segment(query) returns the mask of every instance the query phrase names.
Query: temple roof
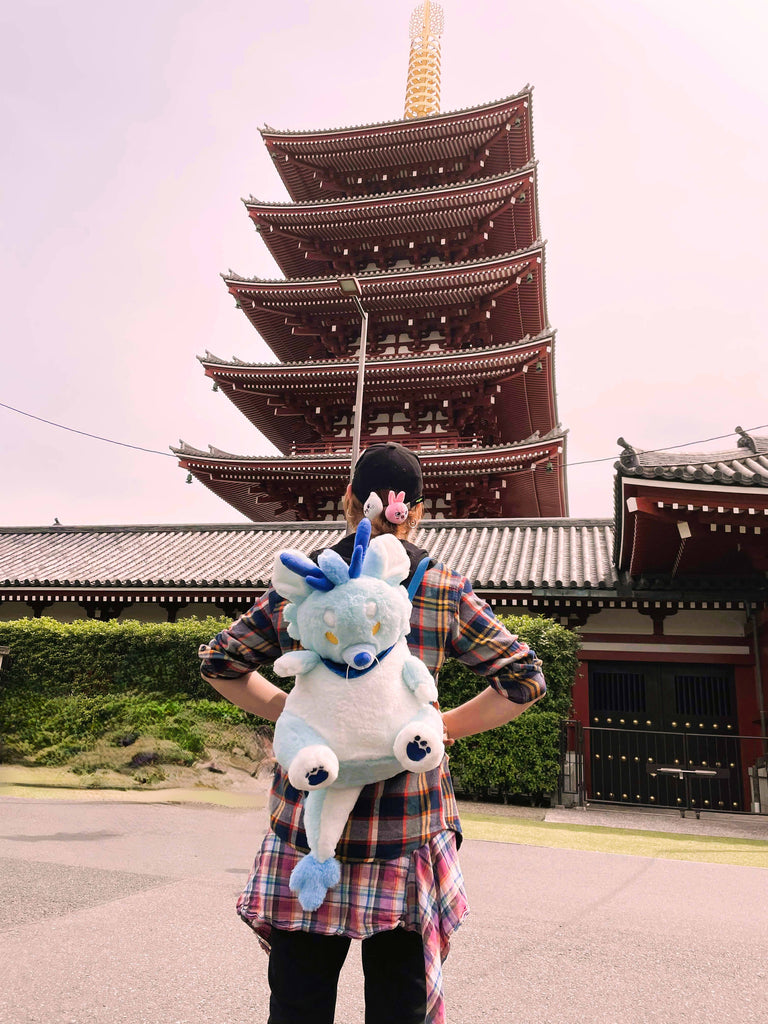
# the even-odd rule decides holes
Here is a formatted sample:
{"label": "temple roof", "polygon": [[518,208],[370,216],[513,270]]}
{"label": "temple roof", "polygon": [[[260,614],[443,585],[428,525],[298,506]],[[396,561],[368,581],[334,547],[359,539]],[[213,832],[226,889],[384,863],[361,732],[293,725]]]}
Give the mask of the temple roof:
{"label": "temple roof", "polygon": [[[126,590],[186,589],[199,598],[204,588],[254,592],[268,585],[276,553],[289,547],[307,552],[336,543],[345,533],[344,524],[323,522],[302,524],[228,525],[21,527],[0,529],[0,600],[9,596],[9,590],[86,592],[93,589]],[[615,588],[616,576],[611,564],[612,529],[610,520],[594,519],[422,521],[414,541],[466,576],[482,591],[549,589],[558,591]]]}
{"label": "temple roof", "polygon": [[[435,376],[458,372],[484,379],[488,375],[525,362],[552,345],[555,332],[551,329],[542,332],[533,338],[527,337],[519,341],[488,348],[418,354],[408,354],[366,360],[365,379],[366,385],[384,381],[430,380]],[[252,363],[235,358],[227,361],[207,351],[205,355],[197,357],[204,366],[214,369],[221,368],[221,373],[246,376],[250,382],[267,384],[274,382],[295,386],[321,384],[326,381],[334,385],[352,376],[356,377],[358,370],[358,358],[316,360],[308,362],[266,363]]]}
{"label": "temple roof", "polygon": [[527,88],[518,95],[465,110],[372,125],[315,131],[282,131],[266,127],[260,132],[292,200],[298,201],[320,198],[330,194],[360,194],[372,191],[389,191],[401,188],[409,180],[415,185],[442,180],[461,180],[480,175],[494,175],[523,167],[534,156],[530,114],[531,90]]}
{"label": "temple roof", "polygon": [[[476,474],[481,474],[495,467],[527,462],[531,454],[535,457],[547,455],[553,445],[564,444],[566,432],[554,430],[545,436],[529,438],[514,444],[462,449],[428,450],[420,447],[407,438],[400,442],[416,451],[428,477],[427,466],[434,472],[439,470],[465,468]],[[339,438],[334,450],[311,453],[302,453],[289,458],[267,455],[238,455],[211,446],[206,450],[196,448],[183,441],[170,449],[180,458],[225,464],[256,465],[288,472],[292,475],[306,471],[333,473],[336,469],[349,476],[350,442]]]}
{"label": "temple roof", "polygon": [[[538,235],[534,162],[518,172],[472,182],[370,196],[299,203],[265,203],[252,198],[243,201],[252,219],[256,223],[271,254],[287,277],[327,274],[332,264],[348,271],[367,261],[379,264],[385,253],[389,259],[406,257],[416,245],[433,255],[444,255],[449,239],[454,247],[463,245],[465,249],[483,243],[485,255],[495,255],[532,245]],[[458,250],[455,259],[467,257]]]}
{"label": "temple roof", "polygon": [[[548,326],[544,293],[544,244],[534,247],[498,257],[421,267],[365,272],[358,274],[364,308],[370,313],[369,342],[375,348],[376,338],[407,331],[414,323],[437,330],[450,319],[463,331],[462,342],[471,343],[473,332],[483,329],[483,347],[537,335]],[[277,281],[242,277],[232,272],[224,276],[225,283],[246,315],[278,358],[297,361],[305,358],[313,338],[316,349],[336,347],[340,356],[348,346],[342,335],[359,336],[359,316],[352,302],[341,292],[336,277]],[[453,338],[444,347],[459,347]]]}
{"label": "temple roof", "polygon": [[693,572],[709,574],[713,578],[729,577],[747,580],[768,574],[768,437],[752,435],[736,427],[739,440],[735,449],[707,453],[697,452],[641,451],[618,439],[623,452],[616,466],[615,493],[616,531],[615,563],[634,577],[647,575],[682,577]]}
{"label": "temple roof", "polygon": [[[565,432],[556,429],[543,437],[534,437],[518,443],[471,447],[439,446],[439,439],[433,440],[434,447],[428,447],[426,439],[397,436],[397,440],[417,451],[425,471],[425,499],[447,502],[454,515],[475,514],[475,508],[494,507],[486,514],[503,517],[562,515],[567,505],[563,467],[565,460]],[[338,502],[349,480],[351,440],[340,438],[335,443],[319,445],[314,452],[299,451],[289,456],[238,456],[211,446],[207,452],[184,443],[171,449],[179,458],[181,466],[244,515],[259,523],[278,519],[305,520],[339,515]],[[514,487],[506,486],[514,476]],[[375,440],[388,440],[388,434]]]}
{"label": "temple roof", "polygon": [[736,448],[719,452],[678,452],[636,449],[621,438],[617,442],[624,450],[615,467],[620,475],[651,480],[681,481],[693,483],[756,487],[768,487],[768,437],[747,434],[739,426],[734,431],[741,436]]}
{"label": "temple roof", "polygon": [[[497,439],[510,441],[551,430],[557,423],[552,369],[554,336],[552,331],[510,345],[448,353],[394,356],[366,361],[365,371],[365,405],[402,411],[407,403],[438,396],[458,406],[469,404],[484,417],[487,428]],[[248,364],[239,360],[225,361],[209,354],[199,359],[222,392],[274,444],[286,454],[293,446],[315,442],[330,431],[309,424],[317,419],[317,402],[321,402],[323,424],[331,416],[346,414],[353,405],[358,371],[357,359],[350,359],[284,364]]]}

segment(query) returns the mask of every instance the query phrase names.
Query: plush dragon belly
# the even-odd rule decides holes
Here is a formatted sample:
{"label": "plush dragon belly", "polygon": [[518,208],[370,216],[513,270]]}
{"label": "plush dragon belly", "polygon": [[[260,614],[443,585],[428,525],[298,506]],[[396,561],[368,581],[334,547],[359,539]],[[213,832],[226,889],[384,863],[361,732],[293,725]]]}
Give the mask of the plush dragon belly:
{"label": "plush dragon belly", "polygon": [[411,566],[402,543],[388,533],[370,540],[371,522],[363,518],[356,534],[354,553],[349,565],[332,549],[321,553],[317,565],[298,551],[285,551],[277,557],[271,583],[278,594],[289,602],[284,609],[289,634],[305,648],[282,655],[273,665],[277,675],[297,677],[275,728],[274,753],[295,789],[306,792],[304,822],[310,851],[291,873],[290,884],[304,910],[315,911],[341,876],[334,851],[363,785],[388,779],[402,771],[426,772],[440,765],[444,754],[442,718],[431,702],[437,699],[437,688],[426,666],[409,652],[405,638],[410,630],[411,603],[402,584]]}

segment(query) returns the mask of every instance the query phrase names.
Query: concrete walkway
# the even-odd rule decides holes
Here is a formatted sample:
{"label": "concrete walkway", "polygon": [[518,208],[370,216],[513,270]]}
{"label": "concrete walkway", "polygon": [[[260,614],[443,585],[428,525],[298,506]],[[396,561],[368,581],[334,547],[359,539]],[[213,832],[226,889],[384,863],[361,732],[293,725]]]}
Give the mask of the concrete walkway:
{"label": "concrete walkway", "polygon": [[655,809],[600,805],[591,805],[584,808],[559,808],[545,811],[543,821],[607,827],[703,836],[768,840],[768,815],[736,814],[703,811],[699,820],[692,811],[683,816],[675,809]]}
{"label": "concrete walkway", "polygon": [[[257,1024],[267,1019],[266,959],[252,934],[236,917],[233,906],[267,822],[263,809],[85,800],[0,797],[0,1023],[19,1024]],[[472,915],[456,937],[445,971],[450,1024],[712,1024],[762,1024],[768,1017],[768,980],[764,954],[768,940],[768,870],[466,840],[461,850]],[[362,1024],[360,953],[355,947],[342,976],[336,1024]],[[547,813],[598,824],[592,809]],[[651,815],[654,823],[677,827],[675,816]]]}

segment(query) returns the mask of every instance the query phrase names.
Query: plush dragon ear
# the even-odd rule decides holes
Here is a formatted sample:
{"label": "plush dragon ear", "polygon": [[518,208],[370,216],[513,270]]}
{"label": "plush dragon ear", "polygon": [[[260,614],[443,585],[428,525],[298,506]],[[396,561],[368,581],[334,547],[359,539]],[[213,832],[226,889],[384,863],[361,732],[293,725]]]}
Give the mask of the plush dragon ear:
{"label": "plush dragon ear", "polygon": [[327,591],[333,588],[333,584],[315,563],[300,551],[290,549],[279,554],[275,560],[272,576],[272,587],[282,597],[297,604],[303,602],[314,590]]}
{"label": "plush dragon ear", "polygon": [[400,584],[408,575],[410,567],[410,561],[402,543],[393,534],[384,534],[376,537],[371,541],[363,561],[362,570],[364,575],[378,578],[393,586]]}

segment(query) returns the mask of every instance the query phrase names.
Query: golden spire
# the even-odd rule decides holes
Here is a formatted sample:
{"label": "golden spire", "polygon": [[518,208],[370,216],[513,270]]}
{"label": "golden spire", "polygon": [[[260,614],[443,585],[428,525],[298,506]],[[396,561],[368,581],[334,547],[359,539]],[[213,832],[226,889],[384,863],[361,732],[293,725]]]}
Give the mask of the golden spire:
{"label": "golden spire", "polygon": [[425,0],[414,9],[411,15],[409,29],[411,42],[405,104],[405,118],[416,118],[438,113],[440,108],[440,38],[443,32],[444,20],[443,10],[439,3]]}

